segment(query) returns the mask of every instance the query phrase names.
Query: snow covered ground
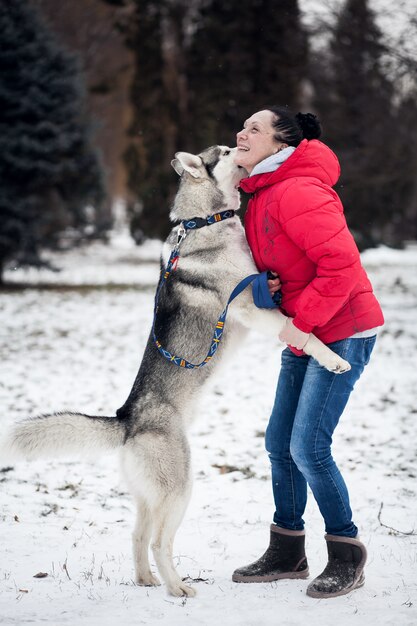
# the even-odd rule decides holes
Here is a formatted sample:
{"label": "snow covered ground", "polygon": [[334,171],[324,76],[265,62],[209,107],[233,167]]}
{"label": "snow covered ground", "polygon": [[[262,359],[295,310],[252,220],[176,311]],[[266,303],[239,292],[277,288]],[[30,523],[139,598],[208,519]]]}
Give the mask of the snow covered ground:
{"label": "snow covered ground", "polygon": [[[312,600],[305,595],[306,581],[286,581],[257,585],[240,585],[230,582],[233,569],[257,558],[267,545],[273,509],[268,460],[263,448],[263,438],[279,368],[279,346],[254,331],[206,395],[191,433],[195,482],[192,499],[175,544],[175,560],[182,575],[197,589],[196,599],[176,599],[168,596],[165,589],[134,586],[130,542],[135,508],[118,474],[117,459],[110,455],[93,464],[69,461],[22,463],[12,468],[0,466],[0,624],[69,624],[77,626],[138,625],[142,624],[251,626],[281,624],[285,626],[415,625],[417,621],[417,369],[416,364],[417,250],[395,251],[383,248],[364,252],[363,259],[385,310],[386,321],[371,362],[357,389],[336,433],[334,451],[349,485],[356,522],[369,552],[365,587],[347,596],[329,600]],[[0,294],[0,388],[2,427],[26,415],[69,408],[92,413],[112,414],[124,402],[134,378],[151,324],[154,286],[158,275],[158,242],[140,248],[126,246],[116,241],[110,248],[98,245],[66,254],[55,261],[64,268],[61,273],[9,271],[6,278],[15,285]],[[320,573],[326,560],[323,523],[311,495],[306,513],[308,558],[312,575]]]}

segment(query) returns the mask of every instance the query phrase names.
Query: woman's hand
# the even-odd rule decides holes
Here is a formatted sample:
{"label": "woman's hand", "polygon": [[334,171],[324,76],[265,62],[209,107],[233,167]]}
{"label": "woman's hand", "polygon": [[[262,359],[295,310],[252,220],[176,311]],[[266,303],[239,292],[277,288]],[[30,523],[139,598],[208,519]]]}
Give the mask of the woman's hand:
{"label": "woman's hand", "polygon": [[268,282],[268,289],[271,296],[272,297],[276,292],[280,290],[281,286],[281,282],[278,276],[275,272],[269,271],[268,274],[273,276],[276,278],[268,279],[267,284]]}
{"label": "woman's hand", "polygon": [[308,340],[310,335],[300,330],[294,326],[293,322],[293,318],[287,318],[286,323],[284,328],[279,335],[280,340],[288,345],[300,350],[304,348]]}

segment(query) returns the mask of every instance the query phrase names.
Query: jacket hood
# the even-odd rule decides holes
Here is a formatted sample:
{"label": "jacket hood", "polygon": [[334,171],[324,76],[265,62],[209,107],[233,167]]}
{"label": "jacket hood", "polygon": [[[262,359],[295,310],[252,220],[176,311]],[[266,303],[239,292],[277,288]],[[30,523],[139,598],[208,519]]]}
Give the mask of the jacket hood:
{"label": "jacket hood", "polygon": [[261,188],[266,187],[287,179],[297,177],[313,177],[330,186],[334,186],[340,175],[340,167],[338,159],[332,150],[326,145],[318,140],[310,140],[304,139],[296,149],[280,167],[274,171],[257,175],[242,179],[239,186],[247,193],[252,193]]}

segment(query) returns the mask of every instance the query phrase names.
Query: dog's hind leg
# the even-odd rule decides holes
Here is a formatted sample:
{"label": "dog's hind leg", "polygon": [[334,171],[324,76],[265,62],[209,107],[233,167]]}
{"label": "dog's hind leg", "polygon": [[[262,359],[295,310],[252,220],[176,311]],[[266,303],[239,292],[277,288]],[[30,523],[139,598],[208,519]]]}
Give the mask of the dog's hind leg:
{"label": "dog's hind leg", "polygon": [[177,428],[175,432],[171,430],[157,432],[151,431],[131,439],[125,446],[122,456],[122,468],[128,485],[137,502],[138,517],[133,536],[133,549],[135,560],[136,577],[139,584],[158,584],[157,578],[150,571],[148,557],[149,538],[152,537],[152,550],[158,570],[170,593],[176,596],[194,596],[196,592],[184,583],[173,566],[173,545],[175,534],[182,519],[188,503],[191,492],[191,480],[189,454],[189,449],[185,434]]}
{"label": "dog's hind leg", "polygon": [[175,596],[193,596],[197,593],[194,589],[185,584],[175,569],[173,562],[173,544],[176,532],[181,522],[188,504],[191,492],[191,482],[189,479],[183,491],[180,493],[176,492],[167,496],[153,512],[154,533],[153,537],[152,546],[153,554],[159,571],[167,586],[169,592]]}
{"label": "dog's hind leg", "polygon": [[151,586],[155,586],[160,585],[160,581],[151,571],[149,561],[149,548],[152,531],[152,522],[151,511],[148,503],[144,497],[136,495],[137,515],[135,527],[132,535],[133,547],[133,554],[135,570],[135,582],[140,585]]}

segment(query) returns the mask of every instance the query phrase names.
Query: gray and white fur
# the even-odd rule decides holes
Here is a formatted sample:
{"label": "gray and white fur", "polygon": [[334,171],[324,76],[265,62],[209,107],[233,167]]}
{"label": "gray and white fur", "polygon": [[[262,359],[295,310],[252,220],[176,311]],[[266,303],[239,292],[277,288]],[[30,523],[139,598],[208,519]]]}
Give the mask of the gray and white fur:
{"label": "gray and white fur", "polygon": [[[125,404],[111,417],[94,417],[76,413],[58,413],[27,419],[15,424],[8,433],[1,449],[0,465],[20,458],[31,459],[69,455],[88,457],[92,451],[120,450],[123,473],[137,508],[137,519],[133,534],[133,552],[137,584],[158,586],[159,580],[151,571],[148,554],[150,544],[160,574],[171,594],[193,596],[196,591],[183,582],[173,565],[173,540],[187,506],[191,490],[190,457],[187,429],[197,413],[196,403],[216,367],[223,361],[228,349],[236,346],[246,329],[250,327],[267,333],[275,340],[287,319],[279,311],[255,308],[250,287],[240,294],[230,307],[222,341],[215,356],[205,367],[191,370],[178,367],[163,358],[156,348],[150,335],[140,368]],[[168,350],[193,362],[200,362],[206,356],[215,324],[232,290],[245,276],[256,272],[239,218],[234,217],[188,233],[181,245],[179,264],[161,291],[155,335]],[[235,149],[214,145],[198,155],[180,152],[171,163],[182,179],[170,216],[173,222],[195,217],[206,217],[226,209],[238,209],[240,201],[237,186],[246,171],[234,164]],[[305,348],[306,353],[312,355],[327,369],[340,373],[350,368],[349,364],[312,336]],[[177,238],[178,226],[174,226],[163,248],[161,266],[162,272]]]}

